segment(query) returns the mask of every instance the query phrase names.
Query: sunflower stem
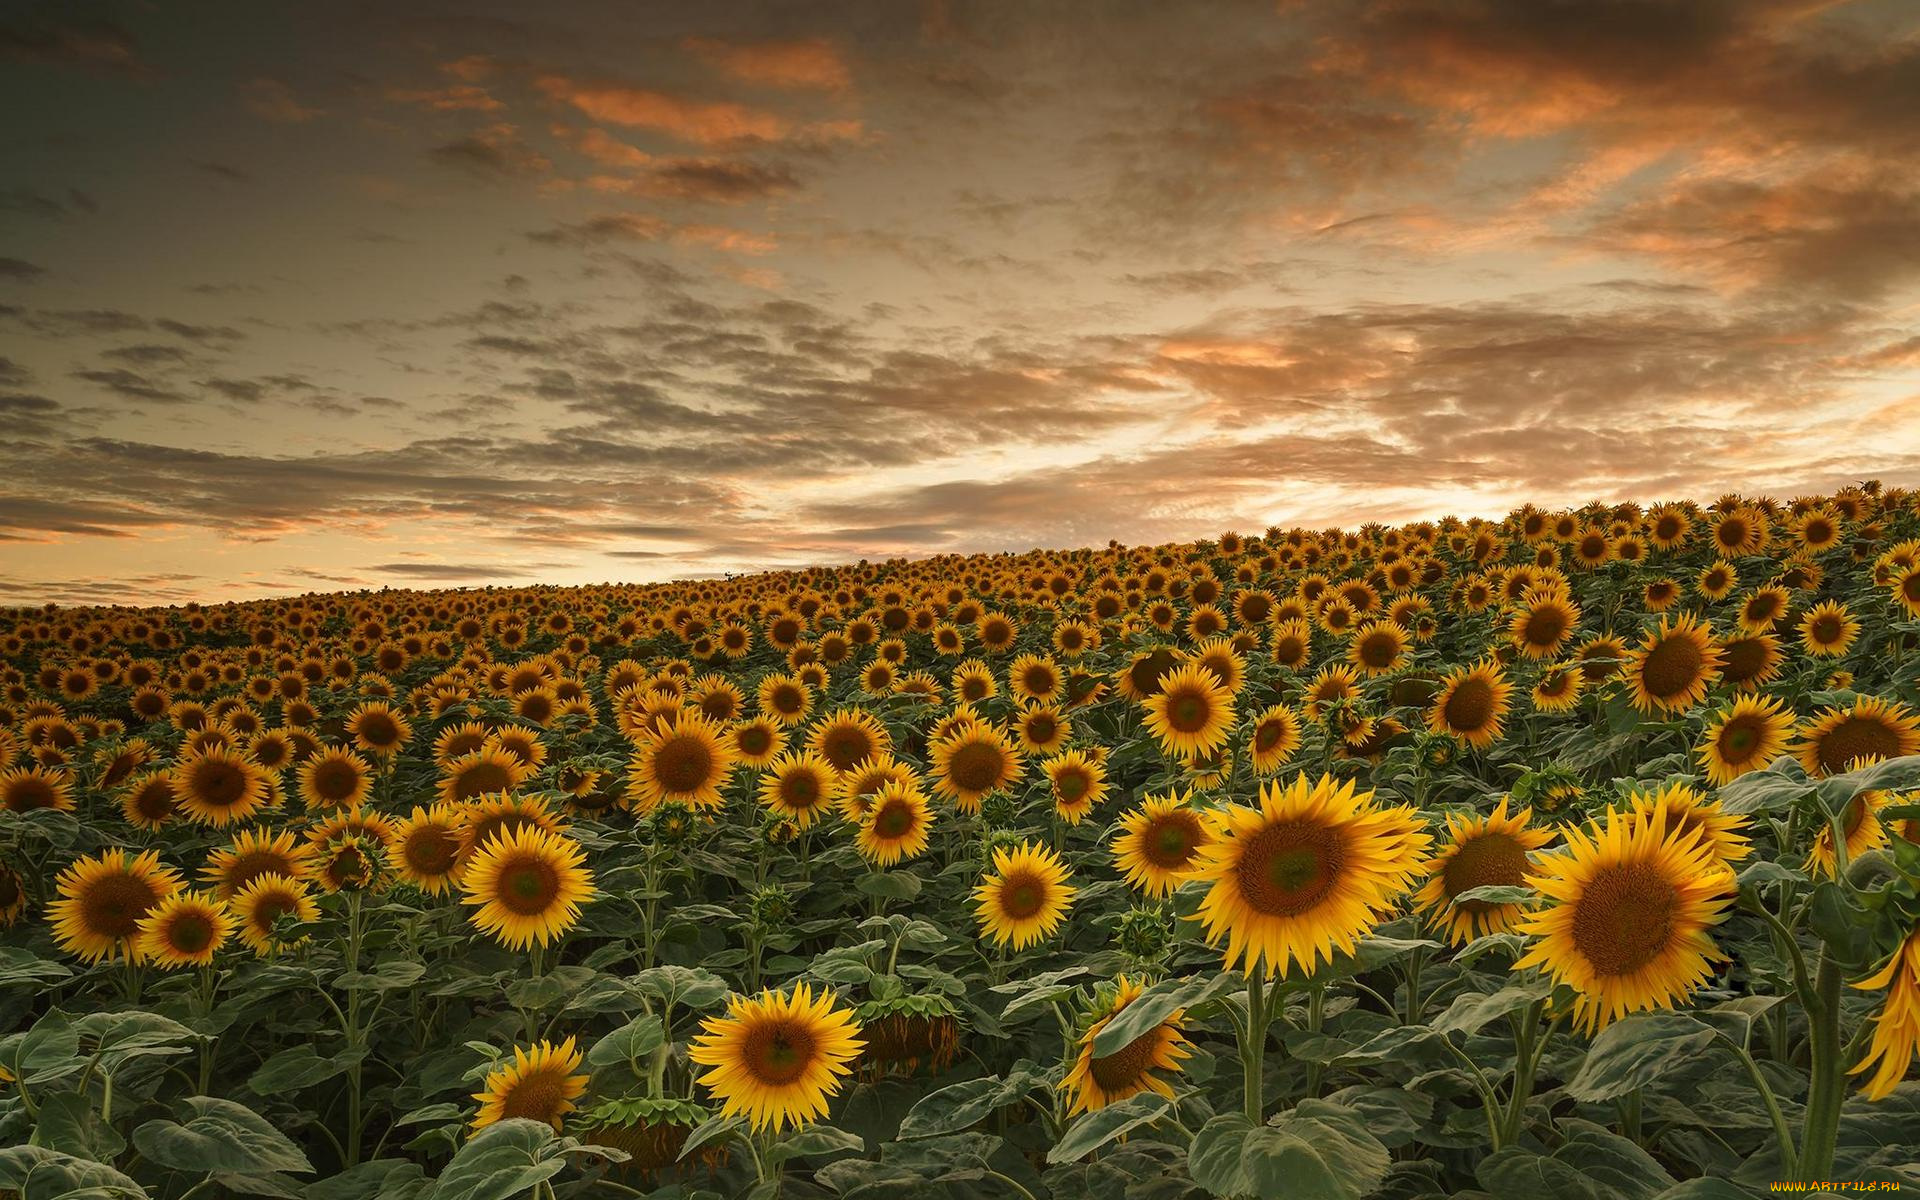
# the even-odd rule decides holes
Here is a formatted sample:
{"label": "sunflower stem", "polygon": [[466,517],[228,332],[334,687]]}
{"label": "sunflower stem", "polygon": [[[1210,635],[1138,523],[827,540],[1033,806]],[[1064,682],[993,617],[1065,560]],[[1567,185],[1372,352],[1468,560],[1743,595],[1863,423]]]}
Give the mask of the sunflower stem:
{"label": "sunflower stem", "polygon": [[1265,991],[1265,978],[1257,967],[1247,977],[1247,1025],[1242,1047],[1245,1111],[1249,1120],[1256,1126],[1264,1125],[1264,1052],[1270,1021],[1269,1005]]}
{"label": "sunflower stem", "polygon": [[1782,1176],[1793,1176],[1797,1168],[1797,1153],[1793,1135],[1774,1093],[1749,1050],[1716,1028],[1715,1037],[1727,1045],[1741,1061],[1765,1106],[1772,1124],[1780,1157]]}
{"label": "sunflower stem", "polygon": [[1842,982],[1840,966],[1829,952],[1823,952],[1819,965],[1813,1006],[1809,1010],[1812,1077],[1802,1127],[1797,1178],[1809,1181],[1831,1178],[1845,1083],[1840,1030]]}

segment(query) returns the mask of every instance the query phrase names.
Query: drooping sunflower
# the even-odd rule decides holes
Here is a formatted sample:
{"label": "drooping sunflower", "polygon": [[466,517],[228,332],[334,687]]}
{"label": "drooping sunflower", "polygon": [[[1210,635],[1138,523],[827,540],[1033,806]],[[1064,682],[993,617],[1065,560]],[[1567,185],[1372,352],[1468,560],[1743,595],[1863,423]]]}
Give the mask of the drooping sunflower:
{"label": "drooping sunflower", "polygon": [[1648,630],[1640,647],[1631,653],[1626,671],[1632,690],[1632,702],[1642,713],[1681,712],[1698,704],[1719,674],[1725,656],[1709,628],[1690,613],[1674,621],[1663,617],[1659,628]]}
{"label": "drooping sunflower", "polygon": [[1147,712],[1146,725],[1166,752],[1180,758],[1193,759],[1211,754],[1225,744],[1235,721],[1235,698],[1212,673],[1195,664],[1189,663],[1177,667],[1163,678],[1160,691],[1143,702]]}
{"label": "drooping sunflower", "polygon": [[1657,812],[1610,810],[1603,825],[1566,830],[1567,850],[1546,857],[1531,878],[1550,905],[1522,922],[1521,932],[1538,939],[1513,969],[1544,967],[1555,981],[1577,990],[1575,1018],[1590,1034],[1630,1012],[1672,1007],[1708,979],[1713,961],[1725,961],[1710,933],[1724,918],[1736,891],[1733,874],[1720,866],[1704,837],[1669,833]]}
{"label": "drooping sunflower", "polygon": [[1140,805],[1122,816],[1112,844],[1113,858],[1129,884],[1149,897],[1161,898],[1171,893],[1194,864],[1201,850],[1213,840],[1213,833],[1204,815],[1190,806],[1191,793],[1145,797]]}
{"label": "drooping sunflower", "polygon": [[1839,601],[1829,600],[1814,607],[1805,614],[1798,626],[1803,649],[1810,655],[1816,657],[1839,657],[1845,655],[1859,634],[1862,624],[1853,617],[1847,607]]}
{"label": "drooping sunflower", "polygon": [[528,1119],[544,1122],[559,1132],[565,1115],[576,1107],[575,1103],[586,1091],[589,1076],[577,1073],[584,1060],[571,1037],[557,1046],[544,1040],[531,1047],[514,1047],[513,1061],[496,1068],[486,1076],[482,1091],[472,1094],[481,1106],[470,1127],[477,1131],[506,1119]]}
{"label": "drooping sunflower", "polygon": [[979,812],[982,799],[1020,780],[1025,769],[1022,757],[999,730],[987,725],[972,723],[933,743],[930,754],[934,791],[953,800],[959,810],[965,813]]}
{"label": "drooping sunflower", "polygon": [[210,885],[221,899],[231,899],[254,879],[267,874],[278,874],[297,881],[308,880],[314,868],[314,850],[291,832],[251,829],[238,832],[230,845],[213,849],[201,871],[201,879]]}
{"label": "drooping sunflower", "polygon": [[371,793],[374,775],[369,764],[356,753],[343,747],[328,747],[303,762],[297,773],[302,795],[310,809],[337,808],[352,808],[362,804]]}
{"label": "drooping sunflower", "polygon": [[1635,793],[1630,798],[1630,805],[1636,811],[1658,816],[1671,837],[1697,836],[1718,861],[1730,867],[1751,855],[1751,845],[1743,831],[1748,823],[1744,816],[1724,812],[1719,801],[1709,801],[1695,789],[1683,783],[1674,783],[1651,793]]}
{"label": "drooping sunflower", "polygon": [[1077,889],[1069,883],[1070,873],[1064,862],[1051,850],[1026,841],[1017,847],[994,849],[991,870],[973,892],[977,914],[984,933],[997,944],[1020,950],[1052,934],[1064,921]]}
{"label": "drooping sunflower", "polygon": [[1108,787],[1104,762],[1099,755],[1075,749],[1050,758],[1042,762],[1042,771],[1047,776],[1053,796],[1056,813],[1069,824],[1077,824],[1107,795]]}
{"label": "drooping sunflower", "polygon": [[926,798],[918,788],[906,783],[890,781],[883,784],[871,797],[866,815],[860,824],[855,844],[862,856],[877,866],[886,867],[924,852],[930,842],[930,828],[934,818]]}
{"label": "drooping sunflower", "polygon": [[1825,708],[1799,725],[1795,753],[1808,774],[1817,777],[1843,773],[1857,760],[1870,762],[1920,753],[1920,723],[1902,702],[1863,695],[1845,708]]}
{"label": "drooping sunflower", "polygon": [[808,828],[826,812],[834,807],[840,784],[840,777],[834,766],[819,753],[803,751],[784,754],[771,763],[759,786],[760,801],[770,811],[791,821],[802,830]]}
{"label": "drooping sunflower", "polygon": [[688,1047],[688,1060],[709,1069],[697,1079],[720,1102],[723,1116],[747,1116],[754,1131],[804,1125],[825,1114],[829,1101],[852,1071],[850,1065],[864,1047],[860,1025],[850,1010],[838,1006],[830,990],[815,995],[804,981],[787,994],[764,990],[758,998],[732,997],[726,1016],[704,1019],[701,1034]]}
{"label": "drooping sunflower", "polygon": [[1712,784],[1720,786],[1752,771],[1763,769],[1786,750],[1795,723],[1793,714],[1776,698],[1749,695],[1740,697],[1707,728],[1696,751]]}
{"label": "drooping sunflower", "polygon": [[282,917],[288,916],[302,924],[318,919],[319,909],[306,885],[298,880],[270,872],[253,878],[236,892],[228,902],[237,920],[239,937],[259,956],[269,955],[280,947],[274,931]]}
{"label": "drooping sunflower", "polygon": [[1519,652],[1529,659],[1542,659],[1554,657],[1577,630],[1581,615],[1579,607],[1563,595],[1549,593],[1538,597],[1515,612],[1508,626],[1509,639]]}
{"label": "drooping sunflower", "polygon": [[1484,661],[1478,664],[1456,668],[1445,679],[1428,713],[1428,728],[1433,733],[1453,736],[1476,748],[1485,749],[1500,738],[1512,688],[1496,663]]}
{"label": "drooping sunflower", "polygon": [[690,712],[682,712],[675,721],[640,739],[630,762],[630,793],[640,813],[649,814],[663,803],[678,803],[697,810],[716,809],[724,805],[721,789],[734,769],[733,746],[714,722]]}
{"label": "drooping sunflower", "polygon": [[1068,1117],[1104,1108],[1147,1090],[1172,1099],[1172,1088],[1156,1071],[1180,1072],[1183,1061],[1191,1056],[1183,1032],[1184,1010],[1175,1009],[1154,1026],[1121,1048],[1105,1056],[1094,1055],[1094,1042],[1111,1021],[1145,991],[1142,983],[1121,974],[1110,989],[1102,988],[1096,999],[1090,1023],[1080,1037],[1076,1060],[1058,1086],[1071,1097]]}
{"label": "drooping sunflower", "polygon": [[177,808],[195,822],[219,828],[249,819],[272,799],[271,782],[266,772],[237,751],[223,748],[212,748],[188,756],[177,765],[173,773],[173,791]]}
{"label": "drooping sunflower", "polygon": [[395,822],[388,839],[389,859],[398,878],[430,895],[448,892],[457,880],[464,851],[470,810],[466,806],[440,801],[429,807],[416,805],[409,816]]}
{"label": "drooping sunflower", "polygon": [[128,823],[138,828],[150,831],[161,829],[175,814],[177,806],[171,769],[162,769],[143,773],[129,782],[121,796],[122,813]]}
{"label": "drooping sunflower", "polygon": [[584,865],[585,852],[568,838],[529,826],[495,836],[479,847],[461,875],[462,903],[477,909],[471,916],[472,924],[511,949],[525,949],[536,943],[544,947],[571,929],[579,919],[581,906],[596,895],[592,875]]}
{"label": "drooping sunflower", "polygon": [[1197,914],[1210,944],[1225,938],[1224,966],[1285,977],[1295,967],[1308,972],[1337,949],[1346,953],[1390,911],[1416,871],[1432,838],[1411,822],[1410,810],[1376,808],[1372,792],[1357,793],[1352,782],[1341,784],[1325,774],[1315,781],[1300,776],[1289,784],[1264,784],[1259,806],[1235,805],[1221,813],[1217,839],[1202,848],[1198,863],[1184,877],[1209,883]]}
{"label": "drooping sunflower", "polygon": [[1444,928],[1452,944],[1462,945],[1480,936],[1512,930],[1527,912],[1523,904],[1458,898],[1462,893],[1485,886],[1525,886],[1530,864],[1529,854],[1553,839],[1552,830],[1530,828],[1531,808],[1509,815],[1509,797],[1503,797],[1493,812],[1485,815],[1454,813],[1447,817],[1447,841],[1430,862],[1428,879],[1414,896],[1414,904],[1432,926]]}
{"label": "drooping sunflower", "polygon": [[182,891],[161,900],[139,920],[136,944],[139,958],[165,968],[209,965],[219,949],[233,933],[235,923],[226,902],[208,893]]}
{"label": "drooping sunflower", "polygon": [[1249,739],[1250,760],[1254,769],[1260,775],[1273,775],[1302,745],[1303,725],[1300,715],[1288,706],[1276,703],[1255,716]]}
{"label": "drooping sunflower", "polygon": [[56,880],[57,897],[46,906],[46,917],[60,948],[89,962],[123,956],[137,962],[141,956],[137,943],[139,921],[161,901],[182,890],[180,875],[160,862],[158,851],[149,850],[131,858],[125,851],[116,849],[74,861]]}
{"label": "drooping sunflower", "polygon": [[852,770],[862,762],[878,754],[890,752],[892,748],[891,738],[878,719],[865,709],[838,709],[813,728],[808,740],[808,747],[831,766],[834,771],[844,773]]}
{"label": "drooping sunflower", "polygon": [[1920,1048],[1920,927],[1915,927],[1896,948],[1883,967],[1851,985],[1857,989],[1888,991],[1878,1014],[1873,1018],[1873,1038],[1863,1059],[1848,1071],[1853,1075],[1871,1074],[1862,1085],[1862,1094],[1870,1101],[1882,1100],[1900,1085]]}
{"label": "drooping sunflower", "polygon": [[[1888,829],[1878,813],[1892,801],[1886,792],[1874,790],[1858,792],[1849,803],[1842,819],[1846,855],[1849,862],[1868,851],[1889,845]],[[1821,824],[1807,855],[1807,869],[1810,874],[1832,878],[1835,873],[1837,862],[1832,823]]]}
{"label": "drooping sunflower", "polygon": [[72,811],[74,804],[70,772],[38,765],[27,765],[0,772],[0,805],[13,812],[23,812],[41,809]]}

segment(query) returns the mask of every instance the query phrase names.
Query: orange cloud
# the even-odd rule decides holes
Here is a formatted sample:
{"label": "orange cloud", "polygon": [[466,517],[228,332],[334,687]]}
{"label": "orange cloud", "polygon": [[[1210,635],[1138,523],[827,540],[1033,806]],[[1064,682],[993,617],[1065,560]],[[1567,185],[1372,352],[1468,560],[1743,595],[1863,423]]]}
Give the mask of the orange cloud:
{"label": "orange cloud", "polygon": [[302,123],[324,115],[324,110],[304,105],[299,102],[288,85],[278,80],[262,77],[246,82],[240,89],[243,102],[250,111],[267,120],[283,123]]}
{"label": "orange cloud", "polygon": [[743,44],[736,44],[710,38],[695,37],[684,40],[683,47],[725,74],[743,82],[770,87],[838,92],[851,87],[851,73],[837,46],[822,38]]}
{"label": "orange cloud", "polygon": [[649,89],[612,85],[591,85],[549,74],[538,79],[538,87],[553,99],[569,105],[595,119],[618,125],[648,128],[689,143],[711,145],[748,140],[779,141],[788,137],[793,124],[776,114],[729,102],[712,102],[692,100]]}
{"label": "orange cloud", "polygon": [[415,104],[437,111],[480,111],[489,112],[501,110],[505,106],[482,88],[470,85],[455,85],[440,89],[391,89],[386,93],[388,98],[395,101]]}

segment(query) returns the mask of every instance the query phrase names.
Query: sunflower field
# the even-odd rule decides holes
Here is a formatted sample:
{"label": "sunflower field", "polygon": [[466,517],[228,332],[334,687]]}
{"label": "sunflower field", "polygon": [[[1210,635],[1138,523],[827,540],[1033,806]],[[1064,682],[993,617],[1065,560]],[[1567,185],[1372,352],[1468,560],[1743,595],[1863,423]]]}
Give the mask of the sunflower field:
{"label": "sunflower field", "polygon": [[1828,496],[1589,507],[1343,530],[1271,529],[1187,544],[900,560],[675,584],[347,593],[212,606],[0,610],[0,1197],[448,1200],[582,1197],[1106,1200],[1611,1197],[1722,1200],[1834,1180],[1889,1191],[1920,1179],[1920,720],[1920,496],[1869,482]]}

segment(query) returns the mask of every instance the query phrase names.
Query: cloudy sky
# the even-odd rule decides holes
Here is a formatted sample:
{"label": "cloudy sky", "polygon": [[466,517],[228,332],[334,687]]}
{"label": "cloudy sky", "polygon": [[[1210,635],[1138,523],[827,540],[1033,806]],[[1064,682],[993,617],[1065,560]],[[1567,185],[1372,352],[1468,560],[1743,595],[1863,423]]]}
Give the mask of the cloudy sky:
{"label": "cloudy sky", "polygon": [[1372,0],[1341,3],[519,3],[60,3],[0,9],[0,604],[221,599],[370,586],[645,580],[890,555],[1166,540],[1268,526],[1504,512],[1518,503],[1813,491],[1869,477],[1920,484],[1920,9],[1909,1]]}

